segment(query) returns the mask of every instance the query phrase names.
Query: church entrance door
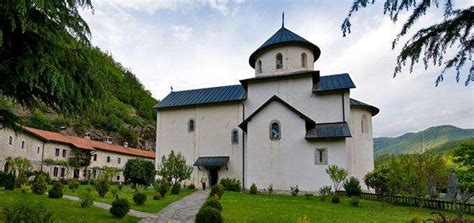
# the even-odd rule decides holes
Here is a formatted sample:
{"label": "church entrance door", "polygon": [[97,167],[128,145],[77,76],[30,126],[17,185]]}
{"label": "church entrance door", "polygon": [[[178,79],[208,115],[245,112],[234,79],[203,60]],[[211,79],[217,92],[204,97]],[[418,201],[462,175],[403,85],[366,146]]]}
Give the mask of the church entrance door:
{"label": "church entrance door", "polygon": [[211,187],[216,184],[218,183],[218,168],[212,168],[210,169],[209,170],[209,182]]}

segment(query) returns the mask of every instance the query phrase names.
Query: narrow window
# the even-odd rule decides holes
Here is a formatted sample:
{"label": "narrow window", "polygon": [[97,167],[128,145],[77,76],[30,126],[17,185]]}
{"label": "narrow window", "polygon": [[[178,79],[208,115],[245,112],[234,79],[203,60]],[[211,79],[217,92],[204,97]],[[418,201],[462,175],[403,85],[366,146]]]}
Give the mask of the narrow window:
{"label": "narrow window", "polygon": [[63,148],[62,156],[65,157],[66,157],[67,153],[68,152],[64,149]]}
{"label": "narrow window", "polygon": [[119,165],[121,162],[121,158],[117,158],[119,159],[117,160]]}
{"label": "narrow window", "polygon": [[274,141],[280,140],[281,136],[281,129],[279,121],[275,120],[273,120],[270,124],[270,138],[273,142]]}
{"label": "narrow window", "polygon": [[39,145],[37,148],[37,152],[39,155],[41,148]]}
{"label": "narrow window", "polygon": [[363,133],[367,133],[368,131],[368,122],[367,117],[364,113],[364,115],[362,115],[361,122],[361,132]]}
{"label": "narrow window", "polygon": [[111,159],[110,156],[107,156],[107,161],[109,164]]}
{"label": "narrow window", "polygon": [[93,156],[93,160],[96,161],[97,161],[97,154],[94,154]]}
{"label": "narrow window", "polygon": [[66,169],[64,168],[65,167],[61,168],[61,175],[59,176],[64,177],[65,177],[66,173]]}
{"label": "narrow window", "polygon": [[307,57],[306,53],[303,53],[301,56],[301,64],[302,68],[306,68],[307,61]]}
{"label": "narrow window", "polygon": [[13,143],[13,137],[11,136],[9,136],[9,145],[12,145]]}
{"label": "narrow window", "polygon": [[93,169],[92,172],[92,176],[95,178],[97,174],[97,173],[96,169]]}
{"label": "narrow window", "polygon": [[232,144],[238,144],[238,131],[237,129],[233,129],[231,135],[231,140]]}
{"label": "narrow window", "polygon": [[120,181],[120,176],[116,176],[116,180],[119,181]]}
{"label": "narrow window", "polygon": [[61,149],[57,148],[55,150],[55,156],[58,157],[60,156],[60,150]]}
{"label": "narrow window", "polygon": [[326,165],[328,164],[327,157],[327,149],[316,149],[315,152],[315,164],[318,165]]}
{"label": "narrow window", "polygon": [[261,74],[262,72],[262,64],[261,60],[258,60],[257,65],[257,73]]}
{"label": "narrow window", "polygon": [[281,53],[278,53],[276,56],[276,69],[282,69],[283,67],[283,58]]}
{"label": "narrow window", "polygon": [[188,132],[194,132],[195,130],[195,121],[192,119],[191,118],[188,122]]}
{"label": "narrow window", "polygon": [[21,148],[24,149],[25,147],[25,141],[22,141],[21,144]]}
{"label": "narrow window", "polygon": [[59,168],[58,167],[54,167],[53,170],[53,176],[56,177],[58,176],[58,172]]}

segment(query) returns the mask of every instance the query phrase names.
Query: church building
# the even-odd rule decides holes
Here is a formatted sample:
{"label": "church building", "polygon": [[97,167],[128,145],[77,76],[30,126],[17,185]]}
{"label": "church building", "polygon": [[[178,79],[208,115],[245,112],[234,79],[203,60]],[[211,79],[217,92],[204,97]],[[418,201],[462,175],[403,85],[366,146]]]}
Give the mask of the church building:
{"label": "church building", "polygon": [[156,163],[160,166],[161,156],[169,154],[172,150],[184,155],[188,165],[193,166],[193,172],[190,181],[186,181],[200,187],[204,175],[208,180],[208,184],[212,185],[227,177],[239,179],[246,189],[255,183],[259,189],[265,189],[272,185],[274,190],[289,191],[290,187],[297,185],[301,191],[317,191],[320,187],[333,184],[325,170],[331,164],[347,169],[349,176],[354,176],[362,181],[364,175],[374,168],[372,125],[372,118],[380,111],[376,107],[351,98],[350,91],[356,87],[348,73],[324,74],[313,68],[321,53],[319,47],[282,26],[279,30],[249,56],[249,65],[256,70],[254,77],[240,80],[240,84],[180,91],[173,91],[156,105],[157,115]]}

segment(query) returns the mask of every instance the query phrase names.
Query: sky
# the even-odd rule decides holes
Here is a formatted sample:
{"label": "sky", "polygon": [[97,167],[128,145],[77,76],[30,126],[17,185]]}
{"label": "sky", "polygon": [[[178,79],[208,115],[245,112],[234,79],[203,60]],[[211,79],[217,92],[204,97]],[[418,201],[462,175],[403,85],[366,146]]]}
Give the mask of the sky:
{"label": "sky", "polygon": [[[320,58],[315,63],[315,68],[325,75],[349,72],[357,88],[351,90],[351,97],[376,106],[382,111],[373,118],[373,136],[397,136],[407,132],[416,132],[432,126],[449,124],[464,128],[474,128],[474,81],[467,88],[464,83],[466,76],[457,84],[453,70],[448,71],[443,82],[436,88],[434,80],[443,68],[431,67],[425,70],[423,66],[416,66],[412,74],[405,68],[401,74],[394,78],[393,73],[398,53],[405,39],[392,51],[391,43],[409,14],[402,14],[398,22],[394,23],[387,17],[383,15],[382,2],[356,13],[352,20],[353,33],[343,38],[340,27],[351,5],[351,0],[290,1],[210,0],[189,1],[117,0],[98,0],[93,2],[94,8],[81,11],[83,17],[89,25],[92,34],[91,42],[112,56],[125,67],[132,71],[155,98],[162,99],[169,93],[171,85],[175,91],[180,90],[236,84],[242,79],[253,77],[255,72],[248,63],[248,56],[281,27],[281,13],[285,11],[285,27],[319,46],[322,52]],[[432,9],[415,24],[415,30],[442,20],[442,9]],[[461,8],[469,5],[469,0],[457,0],[454,5]],[[450,50],[448,56],[456,51]]]}

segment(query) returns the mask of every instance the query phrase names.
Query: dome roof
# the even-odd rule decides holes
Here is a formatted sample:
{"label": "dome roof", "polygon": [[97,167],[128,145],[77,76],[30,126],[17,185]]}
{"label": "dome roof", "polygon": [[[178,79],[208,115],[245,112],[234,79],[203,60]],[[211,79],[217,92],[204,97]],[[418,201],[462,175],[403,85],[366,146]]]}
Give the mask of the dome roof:
{"label": "dome roof", "polygon": [[251,55],[249,59],[249,63],[252,68],[255,68],[255,63],[256,57],[264,51],[271,48],[279,46],[292,44],[305,46],[311,49],[314,55],[314,62],[318,59],[320,55],[320,51],[319,47],[308,41],[302,37],[287,29],[284,26],[280,29],[265,42],[254,52]]}

